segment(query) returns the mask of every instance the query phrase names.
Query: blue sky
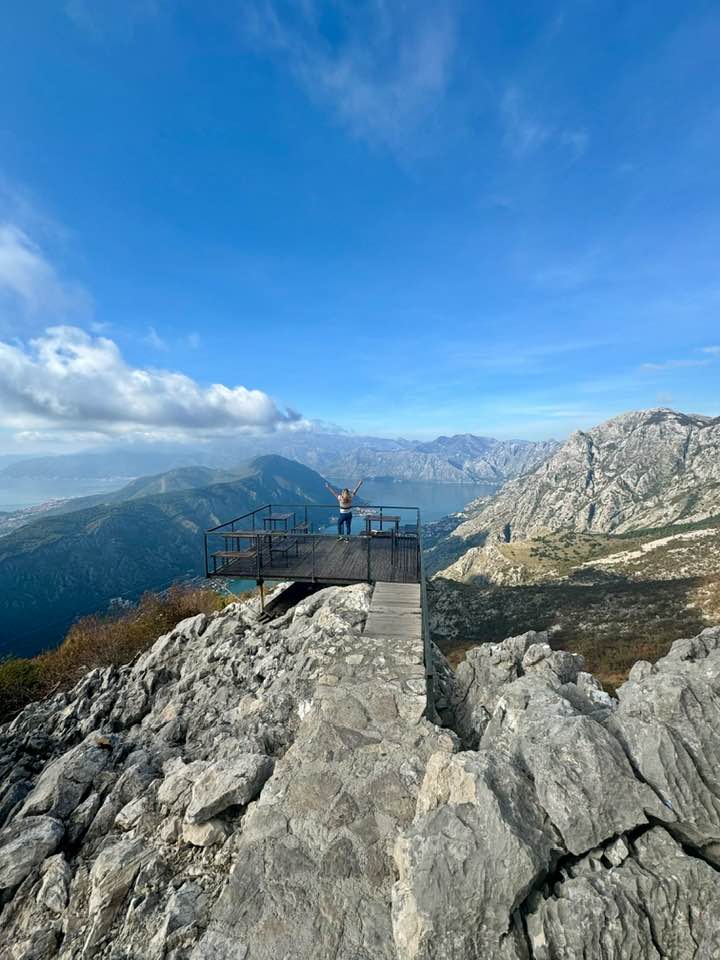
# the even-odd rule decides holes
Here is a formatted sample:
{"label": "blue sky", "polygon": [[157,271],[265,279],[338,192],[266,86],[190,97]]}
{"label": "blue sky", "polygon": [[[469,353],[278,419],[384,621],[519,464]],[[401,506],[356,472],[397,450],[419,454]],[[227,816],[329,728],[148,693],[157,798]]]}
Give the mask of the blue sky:
{"label": "blue sky", "polygon": [[369,434],[418,436],[462,431],[532,438],[563,435],[628,409],[662,405],[720,415],[720,10],[716,2],[500,1],[480,3],[175,0],[7,0],[0,40],[0,451],[78,448],[124,437],[187,439],[246,429],[292,429],[309,418]]}

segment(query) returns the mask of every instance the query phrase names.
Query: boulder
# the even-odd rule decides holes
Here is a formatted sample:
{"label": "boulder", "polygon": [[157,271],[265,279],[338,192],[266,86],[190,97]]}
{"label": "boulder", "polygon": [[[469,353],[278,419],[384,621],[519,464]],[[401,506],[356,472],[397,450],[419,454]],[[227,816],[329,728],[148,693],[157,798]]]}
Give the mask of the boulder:
{"label": "boulder", "polygon": [[242,754],[231,760],[214,763],[207,767],[200,775],[193,785],[191,799],[185,814],[187,823],[200,824],[231,807],[245,805],[257,797],[264,784],[272,773],[274,764],[270,757],[256,754]]}

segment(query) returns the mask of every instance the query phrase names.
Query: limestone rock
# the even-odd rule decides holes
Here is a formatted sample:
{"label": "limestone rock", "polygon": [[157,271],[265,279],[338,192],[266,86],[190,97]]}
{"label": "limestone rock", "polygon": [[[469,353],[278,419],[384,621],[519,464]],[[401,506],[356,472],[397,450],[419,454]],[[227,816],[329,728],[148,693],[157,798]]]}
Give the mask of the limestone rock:
{"label": "limestone rock", "polygon": [[88,907],[88,915],[90,919],[90,927],[85,941],[84,952],[89,956],[111,925],[115,915],[142,866],[152,857],[145,842],[140,838],[127,837],[110,844],[102,850],[94,862],[90,875],[90,899]]}
{"label": "limestone rock", "polygon": [[72,875],[70,868],[63,854],[57,854],[47,859],[42,868],[42,878],[37,895],[37,900],[52,913],[59,916],[63,913],[67,905],[68,899],[69,887]]}
{"label": "limestone rock", "polygon": [[57,848],[64,834],[63,826],[57,819],[46,816],[37,816],[18,819],[0,831],[0,891],[7,890],[21,883],[32,870]]}
{"label": "limestone rock", "polygon": [[201,823],[185,822],[182,826],[182,837],[185,842],[197,847],[209,847],[224,842],[230,832],[229,826],[223,821],[219,819],[210,819]]}
{"label": "limestone rock", "polygon": [[582,863],[577,868],[578,876],[557,885],[553,896],[539,900],[526,919],[533,960],[554,960],[559,957],[621,957],[625,960],[647,960],[651,958],[672,958],[676,960],[707,960],[718,956],[720,948],[720,888],[715,871],[702,861],[688,857],[662,828],[653,828],[634,841],[632,855],[613,869],[584,873]]}
{"label": "limestone rock", "polygon": [[105,768],[109,760],[110,742],[101,740],[95,735],[90,735],[83,743],[69,751],[48,765],[41,775],[22,807],[21,816],[29,816],[34,814],[49,813],[62,819],[68,816],[78,805],[99,773]]}
{"label": "limestone rock", "polygon": [[718,960],[719,788],[720,629],[678,642],[658,665],[636,667],[616,700],[607,696],[577,658],[552,649],[551,633],[530,633],[472,651],[456,673],[438,656],[438,688],[446,730],[427,719],[422,643],[363,634],[372,587],[322,589],[268,623],[260,622],[257,600],[230,605],[217,615],[184,620],[130,665],[91,671],[74,689],[26,708],[0,735],[0,956],[16,960],[191,960],[531,960],[568,958]]}
{"label": "limestone rock", "polygon": [[192,824],[200,824],[222,812],[229,807],[246,805],[257,796],[273,770],[273,762],[270,757],[253,754],[244,754],[228,762],[220,761],[212,764],[204,770],[194,784],[191,799],[185,815],[188,822]]}

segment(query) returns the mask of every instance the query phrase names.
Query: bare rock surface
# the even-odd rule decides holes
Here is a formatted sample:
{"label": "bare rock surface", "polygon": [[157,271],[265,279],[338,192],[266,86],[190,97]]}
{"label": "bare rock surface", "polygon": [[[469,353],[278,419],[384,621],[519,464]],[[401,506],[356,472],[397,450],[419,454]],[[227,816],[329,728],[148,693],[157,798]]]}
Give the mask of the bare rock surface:
{"label": "bare rock surface", "polygon": [[472,650],[455,674],[436,651],[437,682],[444,728],[427,720],[421,643],[363,634],[372,588],[360,586],[321,590],[269,623],[262,622],[255,600],[184,621],[128,666],[91,672],[73,690],[29,707],[0,731],[0,956],[13,960],[474,960],[595,960],[720,960],[720,627],[678,642],[658,664],[639,663],[613,700],[583,668],[582,658],[552,649],[549,634],[532,632]]}
{"label": "bare rock surface", "polygon": [[543,635],[531,633],[471,651],[458,673],[452,695],[458,731],[472,749],[452,755],[435,755],[428,763],[413,825],[402,833],[394,848],[399,877],[393,892],[393,921],[398,956],[404,960],[511,960],[555,960],[559,958],[720,958],[720,918],[718,734],[720,727],[720,627],[692,639],[678,641],[664,660],[641,667],[621,689],[619,703],[607,697],[582,667],[581,658],[552,651]]}

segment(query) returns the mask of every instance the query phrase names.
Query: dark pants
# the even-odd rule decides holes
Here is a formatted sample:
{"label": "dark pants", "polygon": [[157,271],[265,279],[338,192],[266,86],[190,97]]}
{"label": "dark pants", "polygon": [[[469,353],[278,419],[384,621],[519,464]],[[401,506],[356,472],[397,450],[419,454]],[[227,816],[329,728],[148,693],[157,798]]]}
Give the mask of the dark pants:
{"label": "dark pants", "polygon": [[343,535],[343,526],[346,526],[347,530],[347,535],[349,536],[351,532],[352,513],[340,513],[338,520],[338,535],[341,536]]}

